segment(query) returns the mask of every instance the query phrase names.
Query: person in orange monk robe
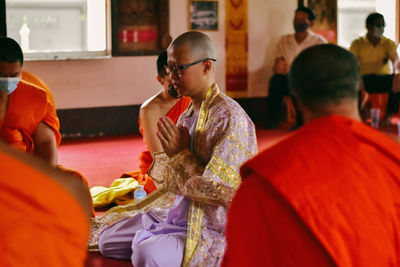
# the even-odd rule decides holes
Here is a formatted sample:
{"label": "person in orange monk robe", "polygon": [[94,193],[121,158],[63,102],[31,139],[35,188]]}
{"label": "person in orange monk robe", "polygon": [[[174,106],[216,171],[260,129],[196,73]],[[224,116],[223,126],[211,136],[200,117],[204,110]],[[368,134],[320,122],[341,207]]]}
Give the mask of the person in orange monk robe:
{"label": "person in orange monk robe", "polygon": [[[89,189],[86,179],[78,172],[67,168],[58,164],[58,156],[57,147],[61,141],[61,136],[59,131],[60,125],[56,112],[53,98],[50,92],[43,82],[36,77],[28,73],[22,73],[23,58],[23,54],[21,49],[17,42],[10,38],[4,37],[0,37],[0,139],[13,146],[21,150],[35,155],[41,158],[51,165],[81,180],[86,186]],[[21,72],[25,78],[29,81],[21,79]]]}
{"label": "person in orange monk robe", "polygon": [[49,167],[46,163],[13,148],[0,141],[0,207],[2,214],[0,221],[0,266],[51,266],[55,267],[70,266],[84,266],[87,250],[87,242],[89,231],[88,217],[91,213],[91,200],[87,190],[78,179],[73,179],[56,169]]}
{"label": "person in orange monk robe", "polygon": [[249,161],[241,169],[242,183],[235,196],[230,208],[226,232],[227,236],[227,249],[222,266],[340,266],[344,267],[357,266],[400,266],[400,222],[399,218],[400,196],[400,145],[395,141],[361,122],[357,107],[357,92],[360,80],[360,72],[357,60],[350,52],[337,46],[329,44],[316,46],[305,50],[296,58],[289,72],[290,90],[300,105],[305,125],[288,137],[270,148],[265,150]]}
{"label": "person in orange monk robe", "polygon": [[143,103],[140,110],[139,123],[140,132],[147,147],[147,149],[140,154],[139,159],[140,161],[139,170],[128,172],[122,175],[122,177],[132,177],[142,184],[147,193],[154,191],[156,187],[151,177],[148,176],[148,172],[153,160],[153,153],[163,151],[161,144],[156,135],[157,129],[157,123],[160,117],[165,116],[169,117],[175,124],[181,114],[189,105],[191,101],[189,97],[180,97],[171,82],[170,76],[166,72],[165,67],[167,64],[167,51],[162,51],[157,60],[157,81],[164,87],[157,94],[151,97]]}

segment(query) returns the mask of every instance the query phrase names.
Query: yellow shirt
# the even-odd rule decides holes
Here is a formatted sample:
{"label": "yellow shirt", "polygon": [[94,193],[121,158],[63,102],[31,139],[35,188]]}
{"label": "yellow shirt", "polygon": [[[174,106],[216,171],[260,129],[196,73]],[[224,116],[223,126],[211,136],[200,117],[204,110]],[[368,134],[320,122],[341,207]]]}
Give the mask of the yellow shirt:
{"label": "yellow shirt", "polygon": [[377,46],[375,46],[365,37],[360,37],[352,42],[350,50],[357,58],[359,62],[361,70],[362,75],[373,74],[377,74],[381,75],[386,74],[391,74],[390,61],[391,57],[396,54],[396,44],[391,40],[385,37],[381,39]]}

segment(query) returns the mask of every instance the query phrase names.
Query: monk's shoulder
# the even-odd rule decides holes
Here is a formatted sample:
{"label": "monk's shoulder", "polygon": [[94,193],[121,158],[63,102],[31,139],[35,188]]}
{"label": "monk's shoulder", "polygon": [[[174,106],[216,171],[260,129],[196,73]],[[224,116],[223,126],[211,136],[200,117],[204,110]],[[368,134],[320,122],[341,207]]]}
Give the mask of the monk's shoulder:
{"label": "monk's shoulder", "polygon": [[38,86],[23,80],[22,79],[19,83],[15,92],[19,95],[23,95],[26,98],[28,98],[32,100],[40,99],[41,100],[46,100],[47,98],[47,94],[46,90]]}
{"label": "monk's shoulder", "polygon": [[151,110],[157,108],[162,101],[161,96],[161,91],[160,91],[143,102],[140,108],[141,110],[145,110],[146,111]]}
{"label": "monk's shoulder", "polygon": [[157,94],[148,99],[141,105],[140,112],[140,117],[142,118],[146,117],[147,118],[157,116],[161,116],[159,115],[160,111],[160,106],[162,103],[162,101],[160,93],[157,93]]}

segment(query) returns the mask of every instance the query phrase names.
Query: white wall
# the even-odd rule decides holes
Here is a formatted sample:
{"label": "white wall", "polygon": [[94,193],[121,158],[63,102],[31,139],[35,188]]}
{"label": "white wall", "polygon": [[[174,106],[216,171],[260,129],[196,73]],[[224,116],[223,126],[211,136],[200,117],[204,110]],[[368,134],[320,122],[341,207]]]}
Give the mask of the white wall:
{"label": "white wall", "polygon": [[[96,107],[140,104],[159,90],[159,85],[155,79],[156,73],[156,56],[141,56],[137,57],[116,57],[109,59],[77,60],[65,61],[35,61],[25,62],[24,69],[41,77],[51,89],[58,109]],[[249,34],[249,96],[265,96],[266,94],[274,56],[276,43],[280,35],[292,32],[292,25],[293,13],[297,4],[297,0],[282,0],[278,1],[264,0],[248,0]],[[215,42],[217,49],[217,81],[221,88],[225,88],[225,0],[219,0],[219,30],[214,32],[206,32]],[[170,33],[173,38],[188,30],[188,0],[170,0]]]}
{"label": "white wall", "polygon": [[264,0],[248,0],[249,4],[249,30],[249,60],[248,64],[249,78],[249,96],[254,97],[263,96],[267,95],[269,79],[272,75],[272,69],[277,43],[281,35],[294,32],[293,27],[293,22],[294,12],[297,7],[297,0],[282,0],[278,1]]}

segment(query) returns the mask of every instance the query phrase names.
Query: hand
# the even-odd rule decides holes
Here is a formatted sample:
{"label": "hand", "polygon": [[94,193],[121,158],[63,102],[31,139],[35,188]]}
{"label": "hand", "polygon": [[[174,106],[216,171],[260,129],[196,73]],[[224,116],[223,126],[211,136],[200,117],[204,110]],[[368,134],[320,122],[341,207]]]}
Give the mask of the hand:
{"label": "hand", "polygon": [[288,66],[284,58],[282,57],[280,57],[276,59],[275,63],[274,70],[276,74],[281,74],[285,75],[288,74],[289,71]]}
{"label": "hand", "polygon": [[178,128],[169,117],[161,117],[157,125],[158,129],[157,135],[161,143],[165,153],[170,157],[185,149],[190,149],[190,144],[191,138],[188,129],[180,125]]}
{"label": "hand", "polygon": [[396,93],[400,92],[400,74],[395,74],[393,78],[393,81],[392,90],[395,94]]}

